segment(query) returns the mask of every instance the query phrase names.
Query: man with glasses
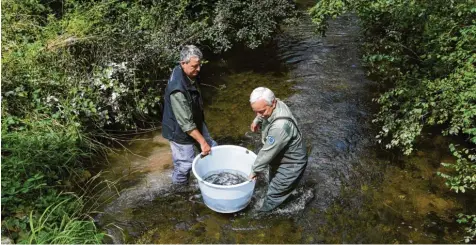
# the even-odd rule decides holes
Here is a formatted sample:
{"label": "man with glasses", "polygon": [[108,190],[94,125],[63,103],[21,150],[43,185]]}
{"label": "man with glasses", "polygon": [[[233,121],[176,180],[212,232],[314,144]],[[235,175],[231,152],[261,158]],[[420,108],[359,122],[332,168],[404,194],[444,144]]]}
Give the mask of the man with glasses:
{"label": "man with glasses", "polygon": [[218,145],[210,136],[205,122],[203,110],[203,101],[199,86],[198,76],[201,66],[202,53],[195,45],[187,45],[181,50],[180,57],[180,64],[174,68],[165,90],[164,101],[164,108],[162,124],[162,133],[163,137],[169,140],[172,152],[172,157],[174,168],[171,181],[175,184],[188,184],[192,163],[195,156],[194,145],[201,150],[201,155],[209,155],[212,146]]}
{"label": "man with glasses", "polygon": [[302,177],[307,164],[307,153],[302,134],[297,124],[295,119],[287,105],[275,97],[274,93],[270,89],[263,87],[259,87],[254,89],[250,96],[250,102],[252,110],[257,114],[251,125],[251,129],[254,133],[261,128],[261,137],[263,144],[252,167],[252,172],[249,177],[252,179],[256,179],[258,173],[264,172],[269,164],[269,182],[267,194],[260,211],[271,211],[285,201],[296,187]]}

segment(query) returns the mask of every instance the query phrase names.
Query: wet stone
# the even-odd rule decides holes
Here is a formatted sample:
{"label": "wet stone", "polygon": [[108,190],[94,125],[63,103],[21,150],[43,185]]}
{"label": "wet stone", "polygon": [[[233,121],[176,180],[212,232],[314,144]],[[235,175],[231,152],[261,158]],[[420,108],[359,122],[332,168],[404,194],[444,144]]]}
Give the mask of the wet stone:
{"label": "wet stone", "polygon": [[177,224],[176,223],[175,228],[177,230],[189,230],[191,226],[185,222],[182,222]]}
{"label": "wet stone", "polygon": [[236,185],[244,182],[247,181],[247,178],[239,174],[227,172],[219,172],[221,173],[212,174],[203,179],[205,181],[213,184],[220,185],[228,186],[232,185]]}

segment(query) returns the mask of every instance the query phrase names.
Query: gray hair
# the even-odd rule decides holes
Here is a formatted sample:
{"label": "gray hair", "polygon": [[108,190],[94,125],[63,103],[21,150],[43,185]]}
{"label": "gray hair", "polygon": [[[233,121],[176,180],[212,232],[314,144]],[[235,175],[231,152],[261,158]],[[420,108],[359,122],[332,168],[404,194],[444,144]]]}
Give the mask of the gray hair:
{"label": "gray hair", "polygon": [[272,105],[273,101],[275,100],[275,96],[273,92],[269,89],[265,87],[258,87],[253,90],[250,96],[250,103],[252,104],[261,99],[265,100],[266,101],[268,105]]}
{"label": "gray hair", "polygon": [[203,56],[201,51],[194,45],[185,45],[181,51],[180,54],[180,61],[188,63],[192,57],[196,57],[200,60],[201,60]]}

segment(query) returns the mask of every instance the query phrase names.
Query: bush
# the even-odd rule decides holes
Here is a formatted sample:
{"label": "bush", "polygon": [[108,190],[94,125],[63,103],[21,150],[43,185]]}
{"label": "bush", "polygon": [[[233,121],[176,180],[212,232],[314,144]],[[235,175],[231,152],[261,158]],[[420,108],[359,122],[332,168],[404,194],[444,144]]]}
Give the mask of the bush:
{"label": "bush", "polygon": [[[454,191],[476,190],[476,159],[475,155],[476,133],[476,73],[474,64],[476,60],[476,17],[476,2],[464,0],[439,0],[435,1],[397,0],[359,0],[355,1],[341,0],[321,0],[309,11],[321,30],[325,31],[327,25],[326,20],[348,11],[354,11],[360,18],[365,40],[364,46],[365,58],[369,75],[379,81],[384,92],[376,100],[380,105],[380,110],[374,121],[382,127],[376,138],[388,148],[399,147],[407,155],[413,151],[414,144],[423,129],[437,125],[442,128],[442,135],[454,135],[466,139],[469,147],[458,149],[451,145],[451,150],[457,159],[457,164],[443,164],[454,170],[452,175],[439,174],[447,180],[447,185]],[[474,240],[474,229],[471,236]]]}
{"label": "bush", "polygon": [[[13,27],[2,29],[2,74],[5,111],[11,115],[22,118],[31,110],[50,115],[59,120],[76,120],[90,130],[111,126],[135,129],[137,120],[157,122],[160,117],[158,104],[171,69],[178,60],[178,51],[182,45],[191,43],[205,46],[216,52],[228,50],[236,43],[243,43],[253,49],[270,38],[278,28],[281,21],[294,15],[294,6],[286,0],[249,1],[182,1],[178,3],[171,1],[150,1],[130,2],[111,0],[97,2],[69,1],[59,8],[53,4],[45,4],[39,1],[26,3],[8,0],[1,3],[5,14],[1,24]],[[35,16],[26,19],[22,16]]]}
{"label": "bush", "polygon": [[[80,183],[90,176],[82,161],[96,151],[101,143],[97,138],[109,136],[104,132],[110,129],[134,129],[154,126],[161,119],[159,102],[171,69],[178,62],[178,52],[183,44],[195,44],[215,52],[222,52],[228,50],[238,43],[254,48],[268,40],[284,20],[295,15],[294,3],[284,0],[265,0],[159,1],[155,0],[137,1],[106,0],[102,1],[42,1],[38,0],[24,1],[4,0],[2,4],[2,26],[2,43],[2,229],[17,241],[41,243],[97,243],[101,234],[96,231],[91,221],[78,214],[73,204],[81,201],[59,193],[72,188],[74,182]],[[69,231],[78,236],[69,236]]]}

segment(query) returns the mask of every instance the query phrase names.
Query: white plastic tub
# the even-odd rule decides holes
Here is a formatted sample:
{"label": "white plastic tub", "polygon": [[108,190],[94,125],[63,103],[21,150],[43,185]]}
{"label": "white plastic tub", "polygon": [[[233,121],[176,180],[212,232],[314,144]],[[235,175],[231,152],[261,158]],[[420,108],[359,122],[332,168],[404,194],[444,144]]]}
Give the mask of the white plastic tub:
{"label": "white plastic tub", "polygon": [[202,180],[213,173],[226,172],[239,173],[243,175],[247,178],[251,172],[251,167],[257,157],[256,154],[243,147],[231,145],[222,145],[220,146],[212,147],[211,154],[202,158],[200,155],[196,156],[192,164],[192,170],[195,177],[197,178],[202,196],[205,203],[209,208],[217,212],[224,213],[232,213],[243,209],[249,204],[255,187],[255,181],[249,180],[240,184],[227,186],[221,185],[216,185]]}

